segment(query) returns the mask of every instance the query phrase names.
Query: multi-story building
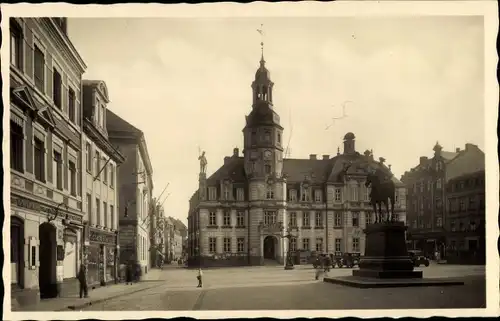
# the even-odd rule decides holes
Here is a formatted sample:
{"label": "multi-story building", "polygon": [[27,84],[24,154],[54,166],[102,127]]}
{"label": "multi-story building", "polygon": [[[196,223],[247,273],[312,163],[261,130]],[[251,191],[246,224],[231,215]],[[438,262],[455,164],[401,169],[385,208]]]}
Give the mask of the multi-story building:
{"label": "multi-story building", "polygon": [[104,285],[117,280],[117,276],[119,263],[118,222],[117,212],[118,208],[119,190],[117,182],[117,169],[125,160],[122,154],[109,142],[106,124],[106,112],[109,101],[107,86],[104,81],[83,80],[83,118],[84,140],[85,160],[82,164],[83,171],[86,175],[83,181],[83,188],[85,192],[84,205],[86,209],[86,219],[87,223],[84,241],[84,255],[87,266],[89,285]]}
{"label": "multi-story building", "polygon": [[[190,208],[188,221],[191,244],[190,256],[201,257],[203,265],[265,264],[264,262],[283,262],[289,247],[293,254],[299,250],[323,252],[364,252],[365,237],[362,231],[365,226],[374,220],[372,207],[369,203],[369,191],[364,184],[367,175],[371,170],[379,168],[391,175],[388,167],[383,164],[383,159],[379,162],[375,161],[371,152],[367,151],[362,155],[356,151],[354,133],[347,133],[344,138],[344,151],[333,157],[326,155],[319,159],[314,154],[308,159],[284,159],[283,133],[284,129],[280,124],[280,118],[273,104],[273,84],[263,58],[252,82],[253,102],[252,110],[245,120],[243,156],[236,147],[231,157],[225,157],[223,165],[207,178],[203,167],[199,177],[199,189],[190,200]],[[399,220],[405,220],[405,187],[392,176],[397,189],[396,212]],[[289,243],[286,237],[289,229],[292,236]],[[189,263],[197,265],[196,258]]]}
{"label": "multi-story building", "polygon": [[143,132],[121,118],[108,109],[106,117],[108,136],[112,144],[118,148],[126,160],[118,169],[119,199],[119,227],[120,263],[125,264],[131,261],[140,264],[145,274],[151,266],[150,257],[150,220],[153,186],[152,176],[153,172],[145,138]]}
{"label": "multi-story building", "polygon": [[484,169],[478,171],[461,175],[450,179],[446,185],[447,201],[448,206],[447,211],[446,229],[447,233],[447,244],[446,259],[448,263],[485,264],[486,253],[485,232],[485,174]]}
{"label": "multi-story building", "polygon": [[83,222],[81,156],[82,137],[81,80],[86,66],[67,35],[67,18],[10,18],[10,134],[11,224],[11,278],[12,300],[21,305],[43,298],[54,297],[65,291],[67,282],[72,283],[77,275],[82,254],[81,245]]}
{"label": "multi-story building", "polygon": [[151,235],[151,241],[150,252],[151,258],[150,258],[152,266],[158,266],[161,260],[164,259],[165,244],[164,231],[164,210],[162,205],[157,203],[157,199],[154,197],[152,207],[153,205],[153,211],[152,217],[150,221]]}
{"label": "multi-story building", "polygon": [[165,248],[165,257],[167,262],[171,262],[174,258],[174,230],[175,226],[173,222],[171,217],[166,217],[165,216],[163,228],[164,226]]}
{"label": "multi-story building", "polygon": [[446,254],[447,234],[446,230],[448,207],[446,185],[448,181],[462,175],[484,169],[484,153],[475,145],[467,143],[464,151],[458,148],[453,152],[443,151],[442,146],[437,143],[434,147],[434,156],[430,158],[422,156],[417,166],[404,173],[401,178],[407,189],[407,220],[409,227],[407,237],[409,248],[422,250],[427,256],[434,257],[437,252],[442,259]]}

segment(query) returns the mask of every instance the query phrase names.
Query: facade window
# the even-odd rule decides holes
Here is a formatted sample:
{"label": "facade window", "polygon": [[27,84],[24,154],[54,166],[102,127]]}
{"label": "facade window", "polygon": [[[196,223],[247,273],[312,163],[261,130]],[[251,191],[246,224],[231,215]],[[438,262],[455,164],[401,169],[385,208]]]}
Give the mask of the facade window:
{"label": "facade window", "polygon": [[223,190],[224,200],[230,200],[229,186],[228,188],[228,186],[224,186]]}
{"label": "facade window", "polygon": [[364,190],[364,201],[369,201],[370,199],[369,200],[370,188],[368,187],[367,186]]}
{"label": "facade window", "polygon": [[267,164],[263,167],[265,167],[265,172],[267,175],[271,174],[271,165]]}
{"label": "facade window", "polygon": [[43,141],[35,137],[34,142],[34,172],[36,180],[43,182],[45,182],[45,145]]}
{"label": "facade window", "polygon": [[229,253],[231,252],[231,238],[225,237],[223,241],[224,252]]}
{"label": "facade window", "polygon": [[209,200],[216,200],[216,198],[217,192],[215,187],[209,187]]}
{"label": "facade window", "polygon": [[99,198],[96,198],[96,225],[101,226],[102,226],[100,208],[100,202]]}
{"label": "facade window", "polygon": [[442,179],[438,178],[440,179],[437,179],[436,183],[436,187],[437,189],[441,189],[442,187]]}
{"label": "facade window", "polygon": [[108,227],[108,218],[107,211],[108,207],[107,206],[107,202],[103,202],[103,227]]}
{"label": "facade window", "polygon": [[436,199],[435,201],[435,205],[437,210],[441,210],[442,208],[442,200],[440,199]]}
{"label": "facade window", "polygon": [[223,220],[223,225],[227,227],[227,226],[231,226],[231,218],[230,213],[229,211],[225,211],[224,213]]}
{"label": "facade window", "polygon": [[335,252],[342,252],[341,248],[342,240],[341,238],[335,238]]}
{"label": "facade window", "polygon": [[266,130],[264,133],[264,142],[270,142],[271,140],[271,136],[270,131]]}
{"label": "facade window", "polygon": [[442,217],[440,216],[438,216],[436,220],[436,227],[441,227],[443,226]]}
{"label": "facade window", "polygon": [[11,120],[10,123],[10,153],[11,151],[10,158],[11,168],[19,172],[24,172],[24,136],[23,127],[16,122]]}
{"label": "facade window", "polygon": [[303,212],[303,219],[302,226],[306,227],[310,227],[310,217],[309,212]]}
{"label": "facade window", "polygon": [[367,211],[366,213],[365,211],[365,217],[366,223],[367,225],[372,223],[372,213],[371,211]]}
{"label": "facade window", "polygon": [[100,124],[100,114],[99,116],[100,111],[99,109],[100,103],[99,99],[96,99],[96,103],[94,111],[94,120],[96,125],[99,124]]}
{"label": "facade window", "polygon": [[100,126],[104,128],[104,122],[105,114],[105,110],[104,105],[101,105],[100,110],[101,110],[100,125]]}
{"label": "facade window", "polygon": [[101,162],[101,157],[99,152],[97,151],[95,152],[96,164],[95,166],[96,170],[96,179],[100,179],[100,172],[101,168],[100,164]]}
{"label": "facade window", "polygon": [[360,252],[360,239],[356,237],[355,236],[352,240],[352,244],[353,252]]}
{"label": "facade window", "polygon": [[209,252],[212,254],[216,253],[217,249],[216,251],[216,238],[214,237],[210,237],[209,240]]}
{"label": "facade window", "polygon": [[22,70],[23,66],[22,67],[23,61],[23,39],[22,30],[20,26],[15,22],[11,18],[10,27],[10,38],[11,42],[10,51],[10,61],[12,65],[21,70]]}
{"label": "facade window", "polygon": [[297,225],[297,216],[296,212],[291,212],[290,214],[289,223],[291,227],[296,227]]}
{"label": "facade window", "polygon": [[268,187],[266,193],[266,199],[270,200],[273,199],[274,199],[274,192],[272,187]]}
{"label": "facade window", "polygon": [[465,202],[463,197],[462,196],[459,200],[459,211],[465,211]]}
{"label": "facade window", "polygon": [[418,227],[417,222],[417,221],[415,218],[412,223],[412,227],[416,229]]}
{"label": "facade window", "polygon": [[276,212],[272,211],[265,211],[264,214],[264,224],[268,225],[277,223],[276,222]]}
{"label": "facade window", "polygon": [[296,251],[297,249],[297,239],[295,237],[291,237],[293,238],[290,238],[290,251]]}
{"label": "facade window", "polygon": [[352,215],[352,226],[355,227],[359,227],[359,213],[355,212],[353,212]]}
{"label": "facade window", "polygon": [[256,144],[257,133],[254,131],[252,131],[251,134],[251,144],[254,145]]}
{"label": "facade window", "polygon": [[241,237],[237,238],[237,252],[240,253],[244,252],[245,250],[245,239]]}
{"label": "facade window", "polygon": [[475,200],[475,196],[471,196],[470,198],[469,196],[469,204],[468,206],[470,210],[471,208],[471,210],[476,208]]}
{"label": "facade window", "polygon": [[110,220],[111,218],[110,228],[114,229],[115,227],[115,219],[114,206],[112,205],[110,205]]}
{"label": "facade window", "polygon": [[237,226],[240,227],[244,227],[245,225],[244,212],[240,211],[238,212],[237,213]]}
{"label": "facade window", "polygon": [[74,162],[70,161],[68,163],[69,177],[69,181],[70,193],[72,196],[76,196],[77,192],[77,184],[76,180],[77,180],[76,170],[76,166]]}
{"label": "facade window", "polygon": [[334,220],[335,227],[341,227],[342,223],[342,213],[338,213],[336,212],[334,217],[335,221]]}
{"label": "facade window", "polygon": [[114,183],[115,177],[114,172],[114,168],[113,164],[109,164],[110,181],[109,183],[110,187],[114,187]]}
{"label": "facade window", "polygon": [[92,152],[90,143],[86,143],[86,169],[88,173],[92,173]]}
{"label": "facade window", "polygon": [[86,193],[87,208],[87,212],[89,224],[91,224],[91,226],[94,222],[93,221],[93,216],[92,198],[91,194]]}
{"label": "facade window", "polygon": [[341,200],[341,190],[340,188],[336,188],[335,191],[335,200],[336,202],[340,202]]}
{"label": "facade window", "polygon": [[215,226],[216,224],[216,213],[214,212],[210,212],[209,215],[209,225],[211,226]]}
{"label": "facade window", "polygon": [[[102,176],[103,174],[103,183],[107,184],[108,182],[108,169],[107,171],[108,167],[106,165],[103,165]],[[106,164],[106,161],[104,157],[103,156],[103,160],[104,164]]]}
{"label": "facade window", "polygon": [[76,124],[77,123],[76,118],[76,112],[75,93],[70,87],[68,90],[68,110],[69,120],[74,123]]}
{"label": "facade window", "polygon": [[400,218],[399,213],[394,213],[394,220],[396,221],[400,221]]}
{"label": "facade window", "polygon": [[310,242],[309,238],[303,238],[302,241],[302,249],[308,251],[310,250]]}
{"label": "facade window", "polygon": [[290,189],[289,192],[290,193],[289,197],[289,201],[294,202],[298,201],[297,200],[297,190],[293,189]]}
{"label": "facade window", "polygon": [[323,239],[321,238],[317,238],[316,241],[316,245],[315,243],[316,249],[316,251],[319,252],[323,252]]}
{"label": "facade window", "polygon": [[43,51],[36,45],[35,44],[34,55],[34,76],[35,84],[36,88],[42,92],[43,93],[45,93],[45,57]]}
{"label": "facade window", "polygon": [[301,201],[305,202],[309,202],[310,201],[309,196],[309,189],[303,188],[301,192],[302,193],[301,196]]}
{"label": "facade window", "polygon": [[279,133],[277,133],[277,140],[278,144],[281,144],[281,134]]}
{"label": "facade window", "polygon": [[58,109],[62,109],[62,79],[61,75],[57,70],[56,68],[53,68],[53,101],[55,105]]}
{"label": "facade window", "polygon": [[323,217],[321,212],[316,212],[315,215],[315,226],[318,227],[322,227],[323,225]]}
{"label": "facade window", "polygon": [[242,188],[237,188],[237,200],[240,201],[244,201],[245,197],[244,196],[244,189]]}
{"label": "facade window", "polygon": [[353,201],[357,201],[358,199],[358,187],[356,186],[351,186],[351,200]]}
{"label": "facade window", "polygon": [[315,202],[322,202],[322,191],[320,190],[316,190],[314,195],[315,199]]}

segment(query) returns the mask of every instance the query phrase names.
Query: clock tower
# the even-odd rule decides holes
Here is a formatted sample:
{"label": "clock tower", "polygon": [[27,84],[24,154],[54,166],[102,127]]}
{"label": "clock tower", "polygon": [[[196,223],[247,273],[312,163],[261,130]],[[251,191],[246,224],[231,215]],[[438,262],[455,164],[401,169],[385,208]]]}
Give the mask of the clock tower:
{"label": "clock tower", "polygon": [[273,88],[274,84],[271,80],[269,71],[266,67],[263,52],[262,54],[259,67],[255,74],[255,78],[252,84],[252,110],[246,118],[246,124],[243,130],[244,136],[244,160],[245,172],[248,179],[249,223],[249,247],[259,261],[253,264],[263,264],[265,259],[276,261],[281,263],[285,262],[287,244],[283,234],[283,228],[288,222],[286,212],[286,182],[282,175],[283,169],[283,128],[280,124],[280,118],[274,109],[273,100]]}

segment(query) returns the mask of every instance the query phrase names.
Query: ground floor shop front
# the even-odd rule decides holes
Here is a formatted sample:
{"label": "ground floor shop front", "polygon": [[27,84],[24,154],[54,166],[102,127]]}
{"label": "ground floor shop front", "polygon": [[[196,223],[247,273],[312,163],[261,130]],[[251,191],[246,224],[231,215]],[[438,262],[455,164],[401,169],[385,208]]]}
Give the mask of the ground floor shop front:
{"label": "ground floor shop front", "polygon": [[73,283],[78,273],[81,260],[82,220],[82,215],[66,208],[62,209],[42,201],[12,194],[11,199],[10,232],[11,270],[11,297],[20,305],[31,304],[41,299],[64,296],[66,289],[65,284]]}
{"label": "ground floor shop front", "polygon": [[119,252],[118,237],[118,233],[109,231],[106,231],[91,227],[87,227],[88,231],[88,241],[85,242],[85,256],[87,268],[87,281],[90,288],[98,286],[103,286],[107,284],[118,282]]}

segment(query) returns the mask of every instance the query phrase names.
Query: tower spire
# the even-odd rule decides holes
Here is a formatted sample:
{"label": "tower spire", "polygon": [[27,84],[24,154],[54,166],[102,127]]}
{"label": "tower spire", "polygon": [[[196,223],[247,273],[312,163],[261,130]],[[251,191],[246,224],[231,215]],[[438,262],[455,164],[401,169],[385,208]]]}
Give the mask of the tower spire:
{"label": "tower spire", "polygon": [[263,25],[262,23],[260,29],[257,29],[257,30],[261,36],[261,60],[260,62],[262,66],[265,64],[264,55],[264,39],[263,41],[264,34]]}

